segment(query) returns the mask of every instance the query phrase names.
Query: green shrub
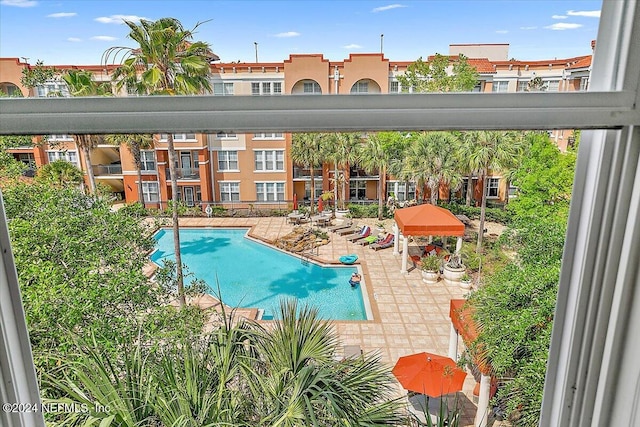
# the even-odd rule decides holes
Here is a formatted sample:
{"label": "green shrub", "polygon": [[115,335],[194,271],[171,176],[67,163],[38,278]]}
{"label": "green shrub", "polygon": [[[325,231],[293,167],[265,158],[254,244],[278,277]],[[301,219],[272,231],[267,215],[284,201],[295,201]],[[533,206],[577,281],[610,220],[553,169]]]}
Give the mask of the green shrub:
{"label": "green shrub", "polygon": [[139,202],[137,202],[130,204],[126,205],[118,211],[136,217],[143,217],[149,214],[146,208]]}

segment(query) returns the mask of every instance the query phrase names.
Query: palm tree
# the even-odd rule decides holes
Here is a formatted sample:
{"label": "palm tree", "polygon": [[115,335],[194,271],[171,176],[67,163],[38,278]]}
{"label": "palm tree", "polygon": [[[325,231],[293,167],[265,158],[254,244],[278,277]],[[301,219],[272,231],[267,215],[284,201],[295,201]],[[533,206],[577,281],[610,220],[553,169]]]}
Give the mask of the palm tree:
{"label": "palm tree", "polygon": [[294,163],[301,165],[309,166],[310,171],[311,185],[310,208],[310,213],[313,214],[314,208],[315,188],[314,169],[322,166],[325,159],[325,153],[323,146],[325,139],[325,134],[315,133],[300,133],[293,135],[291,150],[291,157]]}
{"label": "palm tree", "polygon": [[450,132],[423,132],[417,136],[414,144],[410,147],[409,152],[405,160],[404,174],[413,177],[418,182],[429,187],[430,191],[430,203],[435,205],[438,201],[440,184],[446,185],[453,190],[458,186],[461,180],[457,158],[457,148],[455,135]]}
{"label": "palm tree", "polygon": [[[346,182],[347,172],[346,168],[358,161],[359,148],[361,144],[361,139],[360,134],[354,133],[335,133],[330,135],[326,147],[326,159],[334,162],[334,199],[338,201],[338,185],[341,189],[340,199],[342,203],[341,209],[345,210],[346,194]],[[342,168],[342,171],[339,172],[338,168]]]}
{"label": "palm tree", "polygon": [[[93,73],[81,70],[69,70],[61,76],[67,85],[71,96],[75,97],[88,96],[100,96],[111,95],[111,85],[107,82],[99,83],[93,80]],[[82,151],[84,159],[84,166],[87,173],[89,184],[89,192],[94,195],[96,191],[96,184],[91,162],[91,150],[95,148],[101,138],[95,135],[82,134],[73,136],[78,149]]]}
{"label": "palm tree", "polygon": [[383,183],[386,176],[386,171],[390,162],[389,153],[385,148],[384,139],[377,133],[373,133],[368,135],[366,142],[361,146],[360,155],[360,166],[368,173],[373,173],[378,172],[379,176],[377,189],[378,201],[378,220],[384,219],[384,208]]}
{"label": "palm tree", "polygon": [[[131,30],[128,36],[138,44],[138,48],[122,47],[113,47],[104,52],[103,59],[105,63],[111,59],[125,58],[122,64],[114,71],[113,76],[118,89],[125,87],[140,94],[163,95],[186,95],[212,91],[208,77],[210,73],[210,60],[217,58],[212,54],[208,44],[200,41],[192,41],[194,32],[202,23],[197,23],[193,30],[186,30],[178,19],[172,18],[162,18],[156,21],[140,20],[139,24],[124,20]],[[185,306],[184,283],[181,258],[178,218],[178,194],[176,166],[178,162],[172,133],[168,133],[167,141],[172,195],[172,217],[174,241],[174,248],[176,259],[178,293],[181,306]]]}
{"label": "palm tree", "polygon": [[142,184],[141,163],[141,150],[151,148],[153,145],[153,136],[150,134],[111,134],[105,136],[105,141],[110,144],[118,146],[125,144],[129,149],[133,157],[137,174],[137,180],[138,200],[144,207],[144,201]]}
{"label": "palm tree", "polygon": [[57,160],[44,165],[37,170],[36,178],[52,185],[60,188],[68,186],[78,186],[77,189],[83,181],[83,172],[71,163],[65,160]]}
{"label": "palm tree", "polygon": [[515,132],[495,131],[471,131],[463,134],[462,155],[469,159],[469,165],[478,172],[478,177],[482,182],[482,194],[480,220],[476,252],[480,253],[482,246],[486,210],[487,186],[487,177],[489,170],[498,171],[509,168],[513,164],[514,159],[522,156],[525,141],[521,138],[517,138]]}

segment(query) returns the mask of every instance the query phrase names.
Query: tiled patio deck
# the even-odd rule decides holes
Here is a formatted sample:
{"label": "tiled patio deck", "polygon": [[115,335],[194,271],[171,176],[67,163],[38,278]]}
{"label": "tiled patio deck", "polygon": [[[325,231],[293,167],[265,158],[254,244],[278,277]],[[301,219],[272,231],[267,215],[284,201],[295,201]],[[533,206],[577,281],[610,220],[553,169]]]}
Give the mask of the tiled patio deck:
{"label": "tiled patio deck", "polygon": [[[423,283],[419,269],[410,270],[406,275],[400,274],[401,258],[393,255],[393,248],[375,251],[363,246],[349,242],[343,237],[330,233],[330,243],[319,248],[318,257],[325,260],[335,262],[341,255],[354,253],[358,255],[375,319],[371,321],[335,321],[336,328],[344,345],[359,345],[366,352],[374,351],[379,352],[384,363],[392,367],[400,356],[425,351],[447,356],[450,330],[449,309],[450,298],[463,298],[465,291],[455,287],[447,286],[441,279],[435,286]],[[291,232],[294,227],[281,217],[260,218],[180,218],[180,225],[188,227],[252,227],[252,235],[272,241]],[[476,408],[472,401],[472,390],[476,383],[469,372],[462,394],[458,395],[464,406],[461,426],[472,426]],[[407,394],[398,384],[398,394]],[[363,221],[374,226],[376,220]],[[409,249],[418,251],[417,246]]]}

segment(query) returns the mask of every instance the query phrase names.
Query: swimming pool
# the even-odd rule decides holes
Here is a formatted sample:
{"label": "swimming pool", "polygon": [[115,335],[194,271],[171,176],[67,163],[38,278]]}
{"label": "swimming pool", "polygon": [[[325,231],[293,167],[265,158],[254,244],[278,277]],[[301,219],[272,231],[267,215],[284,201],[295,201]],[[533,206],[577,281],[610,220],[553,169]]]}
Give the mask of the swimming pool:
{"label": "swimming pool", "polygon": [[[281,299],[294,297],[298,299],[300,304],[308,304],[317,307],[322,318],[336,320],[366,320],[367,316],[361,286],[353,288],[348,283],[350,276],[357,269],[353,267],[323,267],[311,262],[303,262],[298,258],[245,237],[248,229],[180,229],[180,236],[183,262],[197,278],[205,280],[215,297],[219,283],[222,301],[229,306],[258,308],[264,310],[263,319],[273,318]],[[163,258],[175,260],[173,246],[173,235],[171,229],[162,229],[155,235],[157,250],[152,253],[151,260],[161,266]]]}

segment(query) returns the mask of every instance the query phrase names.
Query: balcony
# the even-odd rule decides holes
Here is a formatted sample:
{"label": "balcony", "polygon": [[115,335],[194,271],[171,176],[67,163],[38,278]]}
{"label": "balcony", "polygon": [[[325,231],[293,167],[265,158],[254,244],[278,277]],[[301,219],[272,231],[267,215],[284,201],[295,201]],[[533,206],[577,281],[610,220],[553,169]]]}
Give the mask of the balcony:
{"label": "balcony", "polygon": [[[293,179],[310,179],[310,169],[306,168],[304,168],[294,167],[293,172]],[[315,169],[314,172],[315,177],[318,177],[319,173],[317,172],[321,173],[321,169]]]}
{"label": "balcony", "polygon": [[[176,171],[177,179],[196,180],[200,179],[199,168],[177,168]],[[171,180],[171,174],[169,168],[166,168],[166,174],[167,180]]]}
{"label": "balcony", "polygon": [[111,164],[107,165],[94,165],[92,168],[95,176],[118,175],[122,175],[122,168],[121,164]]}

